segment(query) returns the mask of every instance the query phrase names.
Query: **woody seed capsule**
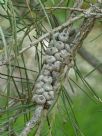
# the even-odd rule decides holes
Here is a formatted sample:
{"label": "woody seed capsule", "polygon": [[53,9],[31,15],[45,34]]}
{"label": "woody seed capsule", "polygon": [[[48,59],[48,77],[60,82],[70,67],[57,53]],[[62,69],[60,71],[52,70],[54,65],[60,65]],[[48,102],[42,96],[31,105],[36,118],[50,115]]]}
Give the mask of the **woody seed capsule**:
{"label": "woody seed capsule", "polygon": [[60,36],[58,37],[60,41],[65,42],[67,42],[69,37],[68,33],[66,32],[62,32],[58,35]]}
{"label": "woody seed capsule", "polygon": [[65,44],[65,49],[69,52],[70,52],[70,48],[71,49],[69,44]]}
{"label": "woody seed capsule", "polygon": [[41,81],[44,77],[43,75],[40,75],[37,80],[37,81]]}
{"label": "woody seed capsule", "polygon": [[40,81],[41,82],[37,82],[35,85],[36,90],[37,89],[42,88],[42,87],[44,84],[44,82]]}
{"label": "woody seed capsule", "polygon": [[53,71],[52,74],[53,79],[59,78],[57,77],[60,75],[59,72]]}
{"label": "woody seed capsule", "polygon": [[49,94],[47,93],[49,92],[44,92],[43,94],[46,100],[50,100],[51,98]]}
{"label": "woody seed capsule", "polygon": [[32,99],[33,102],[35,102],[40,105],[44,104],[46,101],[45,97],[43,95],[39,95],[35,94]]}
{"label": "woody seed capsule", "polygon": [[58,53],[58,49],[55,47],[48,47],[45,52],[47,55],[54,55],[57,51]]}
{"label": "woody seed capsule", "polygon": [[50,76],[50,74],[51,74],[49,70],[45,69],[43,69],[42,72],[43,75],[46,76]]}
{"label": "woody seed capsule", "polygon": [[42,88],[36,90],[36,94],[38,94],[38,95],[43,93],[45,90]]}
{"label": "woody seed capsule", "polygon": [[53,91],[54,89],[55,91],[60,87],[60,83],[58,82],[56,82],[53,87]]}
{"label": "woody seed capsule", "polygon": [[43,76],[45,77],[41,80],[44,81],[46,83],[47,83],[51,84],[52,82],[52,77],[50,76]]}
{"label": "woody seed capsule", "polygon": [[60,70],[61,62],[60,61],[56,61],[54,64],[53,69],[55,71],[59,71]]}
{"label": "woody seed capsule", "polygon": [[45,69],[50,71],[50,73],[53,69],[53,64],[49,63],[51,64],[48,64],[44,65],[44,67]]}
{"label": "woody seed capsule", "polygon": [[60,41],[56,41],[58,42],[55,42],[54,46],[59,50],[65,49],[64,48],[64,43]]}
{"label": "woody seed capsule", "polygon": [[61,50],[60,53],[61,53],[61,57],[65,58],[64,59],[69,56],[70,56],[70,53],[68,52],[64,49],[65,50]]}
{"label": "woody seed capsule", "polygon": [[47,83],[43,85],[43,89],[46,91],[52,91],[53,89],[53,88],[51,84],[47,84]]}
{"label": "woody seed capsule", "polygon": [[47,63],[54,63],[56,60],[54,56],[46,56],[45,61]]}
{"label": "woody seed capsule", "polygon": [[50,100],[54,99],[54,92],[52,91],[48,92],[44,92],[43,94],[47,101]]}
{"label": "woody seed capsule", "polygon": [[48,93],[50,97],[50,99],[54,99],[54,91],[52,91],[48,92]]}
{"label": "woody seed capsule", "polygon": [[59,52],[54,55],[57,61],[59,61],[63,62],[63,58],[61,57],[61,53]]}

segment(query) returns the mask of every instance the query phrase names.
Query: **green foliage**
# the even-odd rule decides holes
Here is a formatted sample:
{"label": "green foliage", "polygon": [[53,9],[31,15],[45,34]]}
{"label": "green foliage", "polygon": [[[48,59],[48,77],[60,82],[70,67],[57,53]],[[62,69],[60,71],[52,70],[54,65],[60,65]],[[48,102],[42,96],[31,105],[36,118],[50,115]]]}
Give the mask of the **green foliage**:
{"label": "green foliage", "polygon": [[0,3],[3,4],[4,4],[4,0],[0,0]]}
{"label": "green foliage", "polygon": [[[21,50],[26,47],[26,42],[31,41],[27,44],[29,44],[50,30],[49,29],[54,28],[58,26],[66,21],[70,12],[69,10],[63,9],[55,9],[52,7],[72,7],[75,1],[69,0],[65,0],[59,5],[61,1],[59,0],[39,0],[34,3],[33,4],[34,0],[30,1],[30,3],[24,0],[13,1],[11,0],[0,0],[1,8],[4,12],[0,12],[0,16],[4,19],[3,23],[8,22],[5,28],[3,26],[1,22],[0,33],[1,46],[0,49],[0,60],[8,61],[3,67],[0,74],[0,79],[5,82],[5,86],[0,85],[0,129],[4,127],[5,131],[1,134],[4,136],[10,135],[11,132],[19,134],[33,114],[35,109],[35,105],[31,102],[32,96],[32,91],[33,91],[36,79],[40,72],[43,65],[43,61],[44,51],[46,47],[43,41],[36,45],[35,51],[33,47],[32,51],[35,55],[30,63],[31,67],[29,69],[27,65],[30,56],[30,52],[27,56],[26,52],[20,55]],[[67,82],[69,86],[68,91],[62,84],[60,90],[60,95],[56,103],[52,106],[46,119],[44,119],[41,128],[41,136],[87,136],[102,136],[101,129],[102,124],[101,115],[101,103],[100,105],[101,100],[94,90],[98,91],[96,85],[93,89],[83,75],[88,73],[91,77],[92,71],[90,75],[87,71],[82,71],[82,75],[79,69],[75,65],[75,69],[76,79],[75,76],[70,77]],[[30,136],[33,136],[39,129],[37,125],[33,131],[32,129]],[[85,1],[83,5],[84,9],[89,6],[89,2]],[[95,78],[100,84],[101,77],[100,79],[98,74]],[[5,126],[6,126],[10,123],[10,130],[6,131]],[[77,27],[80,24],[76,22],[74,25]],[[76,90],[78,93],[80,89],[82,92],[77,95]],[[22,32],[24,34],[19,36]],[[47,39],[44,40],[48,43]],[[32,62],[35,65],[31,65]],[[12,55],[14,57],[11,59]],[[35,67],[36,64],[37,70]],[[32,75],[32,78],[29,76]],[[98,37],[102,34],[101,33]]]}

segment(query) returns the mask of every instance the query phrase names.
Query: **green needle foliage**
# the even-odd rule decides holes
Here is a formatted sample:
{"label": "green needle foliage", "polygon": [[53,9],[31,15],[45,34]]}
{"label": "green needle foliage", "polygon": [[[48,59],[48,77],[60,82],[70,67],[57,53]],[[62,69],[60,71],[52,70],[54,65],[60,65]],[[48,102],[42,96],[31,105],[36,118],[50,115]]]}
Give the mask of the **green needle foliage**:
{"label": "green needle foliage", "polygon": [[[35,105],[32,101],[32,96],[37,78],[39,75],[43,66],[43,59],[45,56],[45,51],[52,36],[52,35],[39,42],[24,52],[19,53],[24,49],[30,45],[32,46],[32,43],[40,37],[49,32],[56,27],[67,21],[68,18],[71,12],[72,11],[68,9],[74,6],[75,1],[73,0],[34,0],[0,0],[0,136],[15,136],[19,135],[25,126],[25,125],[31,118],[35,110]],[[98,65],[94,68],[87,63],[79,56],[77,56],[77,60],[73,68],[69,74],[65,73],[65,78],[62,78],[60,87],[57,91],[58,95],[54,104],[50,108],[45,118],[41,118],[41,125],[37,124],[35,128],[31,130],[30,136],[95,136],[102,136],[101,128],[102,124],[101,113],[101,95],[100,91],[102,87],[100,87],[102,79],[102,75],[97,72]],[[82,8],[87,9],[90,5],[91,2],[94,4],[96,1],[91,1],[84,1]],[[102,32],[99,34],[90,41],[92,44],[102,36]],[[76,28],[81,24],[79,20],[73,26]],[[90,69],[83,69],[87,65]],[[91,82],[95,82],[95,85],[91,86]],[[101,21],[96,24],[96,28],[98,23],[102,25]],[[80,60],[83,65],[80,65]],[[64,83],[67,82],[67,85]]]}

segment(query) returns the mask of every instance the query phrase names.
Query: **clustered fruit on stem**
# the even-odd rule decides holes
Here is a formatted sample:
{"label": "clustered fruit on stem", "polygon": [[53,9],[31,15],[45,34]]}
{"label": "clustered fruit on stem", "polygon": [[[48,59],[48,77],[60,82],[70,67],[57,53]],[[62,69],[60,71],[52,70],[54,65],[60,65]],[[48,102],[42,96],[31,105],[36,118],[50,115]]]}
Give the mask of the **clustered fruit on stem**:
{"label": "clustered fruit on stem", "polygon": [[45,105],[49,108],[53,102],[55,97],[55,90],[58,89],[58,79],[59,79],[61,75],[61,71],[65,68],[66,65],[71,63],[71,47],[69,43],[68,45],[69,33],[66,29],[61,32],[55,32],[57,33],[53,34],[53,37],[49,44],[45,52],[46,56],[45,54],[44,64],[40,74],[35,85],[35,93],[32,99],[37,105]]}

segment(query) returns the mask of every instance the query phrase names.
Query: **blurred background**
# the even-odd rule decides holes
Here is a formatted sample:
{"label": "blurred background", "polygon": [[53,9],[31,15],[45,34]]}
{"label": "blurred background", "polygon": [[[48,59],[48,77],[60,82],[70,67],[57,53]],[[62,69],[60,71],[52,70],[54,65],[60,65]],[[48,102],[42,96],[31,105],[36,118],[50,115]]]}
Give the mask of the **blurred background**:
{"label": "blurred background", "polygon": [[[31,101],[32,91],[35,82],[38,75],[41,70],[43,62],[44,51],[48,45],[49,39],[47,38],[38,44],[26,50],[25,52],[21,53],[23,48],[29,47],[31,43],[47,32],[65,22],[68,18],[71,11],[70,11],[68,7],[72,7],[75,2],[74,0],[9,0],[0,0],[0,136],[14,136],[18,133],[24,128],[24,124],[30,119],[34,111],[34,106]],[[83,46],[79,51],[75,59],[75,65],[66,76],[64,83],[60,86],[60,95],[57,101],[50,110],[47,118],[42,120],[44,122],[41,126],[41,131],[40,136],[102,136],[102,71],[102,19],[96,21],[94,26],[92,30],[84,41]],[[96,0],[85,0],[80,8],[86,9],[92,4],[96,3]],[[73,25],[75,29],[79,26],[81,20],[77,20]],[[37,127],[31,132],[30,136],[34,136],[38,129]],[[80,12],[76,13],[79,14]]]}

